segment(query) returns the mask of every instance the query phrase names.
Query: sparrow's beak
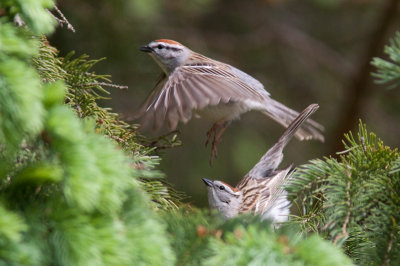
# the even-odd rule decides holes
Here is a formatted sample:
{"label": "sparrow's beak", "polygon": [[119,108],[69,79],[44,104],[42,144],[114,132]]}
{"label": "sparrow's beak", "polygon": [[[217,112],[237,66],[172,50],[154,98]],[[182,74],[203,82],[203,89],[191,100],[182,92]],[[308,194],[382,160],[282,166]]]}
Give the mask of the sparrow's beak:
{"label": "sparrow's beak", "polygon": [[152,52],[153,50],[153,49],[146,45],[147,46],[144,46],[140,47],[140,51],[142,51],[148,53]]}
{"label": "sparrow's beak", "polygon": [[211,187],[213,185],[213,181],[209,180],[205,178],[202,178],[203,181],[206,185]]}

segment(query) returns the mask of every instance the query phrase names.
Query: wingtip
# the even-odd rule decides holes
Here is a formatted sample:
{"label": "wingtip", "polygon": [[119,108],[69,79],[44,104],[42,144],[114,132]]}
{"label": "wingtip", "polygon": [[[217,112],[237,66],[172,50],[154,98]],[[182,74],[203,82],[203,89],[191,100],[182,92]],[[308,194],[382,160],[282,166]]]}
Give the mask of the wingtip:
{"label": "wingtip", "polygon": [[305,109],[305,112],[310,112],[311,114],[318,110],[319,109],[319,105],[315,103],[311,104]]}
{"label": "wingtip", "polygon": [[295,135],[296,139],[298,139],[300,141],[307,141],[314,140],[319,141],[323,143],[325,142],[325,139],[323,135],[319,133],[317,134],[306,135],[306,136],[302,134],[302,133],[298,131]]}
{"label": "wingtip", "polygon": [[[303,118],[303,122],[304,124],[296,131],[295,136],[298,140],[302,141],[307,140],[305,141],[312,140],[317,140],[321,142],[322,142],[326,141],[323,135],[320,131],[324,131],[321,128],[322,126],[316,122],[308,118],[313,114],[319,109],[319,105],[315,103],[312,104],[311,104],[301,112],[295,120],[299,119],[301,117]],[[288,129],[291,126],[289,125]]]}

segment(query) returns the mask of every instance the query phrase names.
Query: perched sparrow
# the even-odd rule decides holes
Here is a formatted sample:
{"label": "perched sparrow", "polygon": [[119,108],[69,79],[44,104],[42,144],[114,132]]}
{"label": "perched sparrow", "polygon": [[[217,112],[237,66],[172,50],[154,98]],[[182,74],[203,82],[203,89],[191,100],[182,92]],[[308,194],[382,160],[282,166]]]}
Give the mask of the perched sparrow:
{"label": "perched sparrow", "polygon": [[[140,50],[149,53],[162,69],[164,73],[156,86],[139,110],[136,117],[142,117],[142,126],[146,127],[150,124],[154,130],[158,130],[165,122],[170,130],[175,130],[179,121],[186,123],[191,119],[193,112],[198,116],[206,116],[215,123],[208,132],[206,145],[212,138],[212,147],[211,160],[216,153],[216,147],[223,133],[232,120],[237,119],[243,113],[253,110],[260,111],[282,125],[286,127],[298,116],[297,112],[272,99],[261,83],[249,75],[230,65],[214,60],[192,51],[176,41],[164,39],[160,39],[140,48]],[[321,133],[323,126],[309,119],[295,134],[298,139],[316,139],[324,142],[324,138]]]}
{"label": "perched sparrow", "polygon": [[282,170],[276,170],[283,158],[283,149],[306,119],[320,107],[316,104],[312,104],[303,111],[288,127],[275,145],[267,151],[267,152],[253,168],[239,183],[236,187],[232,187],[221,181],[216,180],[214,181],[202,178],[207,187],[208,193],[208,199],[210,207],[218,210],[224,217],[228,218],[233,217],[241,213],[245,213],[249,212],[261,215],[263,219],[271,219],[274,224],[286,221],[289,213],[290,204],[286,197],[286,191],[281,187],[289,175],[292,166]]}

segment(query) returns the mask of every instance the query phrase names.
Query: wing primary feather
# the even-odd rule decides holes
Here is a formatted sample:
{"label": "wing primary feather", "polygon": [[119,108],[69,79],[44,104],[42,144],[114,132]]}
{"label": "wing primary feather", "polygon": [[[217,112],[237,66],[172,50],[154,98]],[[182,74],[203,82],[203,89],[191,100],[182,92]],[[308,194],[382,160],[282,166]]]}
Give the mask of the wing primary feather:
{"label": "wing primary feather", "polygon": [[190,117],[192,109],[195,107],[193,99],[191,97],[183,87],[181,87],[176,89],[177,94],[179,94],[181,99],[182,99],[182,107],[185,113],[188,113],[188,115],[186,116]]}
{"label": "wing primary feather", "polygon": [[207,84],[207,83],[209,79],[205,77],[203,78],[198,78],[196,79],[197,83],[196,83],[198,88],[201,93],[209,99],[211,100],[216,97],[220,97],[219,96],[218,88],[211,86],[213,85]]}
{"label": "wing primary feather", "polygon": [[194,89],[193,88],[194,84],[192,83],[191,79],[186,79],[181,85],[182,92],[183,90],[187,96],[191,98],[192,109],[199,109],[201,104],[201,100],[206,100],[199,94],[198,90]]}
{"label": "wing primary feather", "polygon": [[194,100],[196,104],[196,109],[201,109],[210,104],[210,95],[207,94],[203,89],[201,84],[201,80],[198,80],[196,76],[192,78],[187,80],[188,85],[188,89],[187,92],[190,92],[193,96]]}
{"label": "wing primary feather", "polygon": [[161,92],[159,96],[154,103],[150,106],[149,105],[149,109],[152,105],[155,110],[158,108],[159,104],[163,102],[164,101],[163,98],[166,92],[166,91],[165,87]]}
{"label": "wing primary feather", "polygon": [[182,100],[181,90],[177,90],[176,85],[174,86],[173,95],[174,99],[175,99],[177,111],[178,112],[179,120],[185,123],[186,123],[190,118],[187,117],[185,111],[184,112],[185,105],[184,107],[185,103]]}

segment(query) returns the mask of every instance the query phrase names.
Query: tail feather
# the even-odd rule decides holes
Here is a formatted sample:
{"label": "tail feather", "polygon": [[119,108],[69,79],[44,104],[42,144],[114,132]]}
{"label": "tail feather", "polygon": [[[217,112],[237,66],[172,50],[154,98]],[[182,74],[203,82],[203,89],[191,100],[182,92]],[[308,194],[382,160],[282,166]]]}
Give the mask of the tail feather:
{"label": "tail feather", "polygon": [[[269,97],[268,103],[264,105],[262,112],[269,117],[285,127],[288,127],[291,122],[296,119],[299,113],[274,100]],[[296,131],[295,137],[301,140],[305,140],[314,139],[319,141],[324,142],[324,137],[321,131],[323,131],[324,127],[318,123],[310,119],[309,119]]]}
{"label": "tail feather", "polygon": [[301,113],[295,118],[284,132],[275,145],[269,149],[266,153],[247,175],[251,178],[263,178],[267,176],[278,167],[283,158],[283,150],[288,143],[291,139],[298,131],[301,125],[302,126],[308,121],[307,118],[313,114],[319,107],[317,104],[311,104]]}

